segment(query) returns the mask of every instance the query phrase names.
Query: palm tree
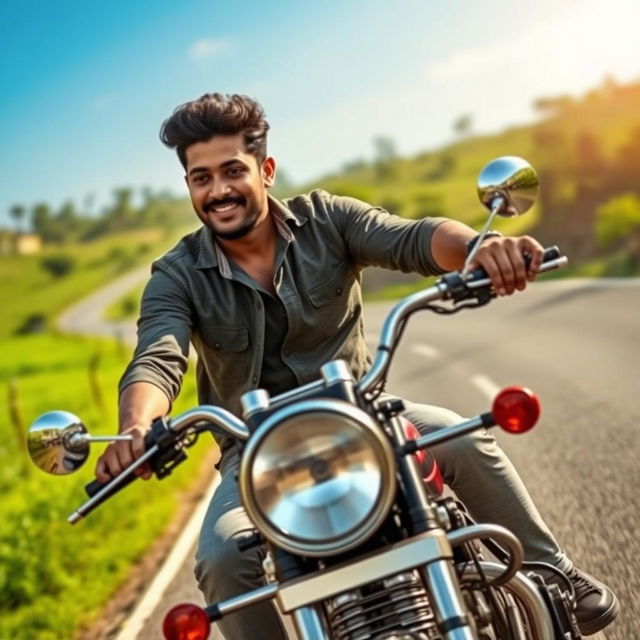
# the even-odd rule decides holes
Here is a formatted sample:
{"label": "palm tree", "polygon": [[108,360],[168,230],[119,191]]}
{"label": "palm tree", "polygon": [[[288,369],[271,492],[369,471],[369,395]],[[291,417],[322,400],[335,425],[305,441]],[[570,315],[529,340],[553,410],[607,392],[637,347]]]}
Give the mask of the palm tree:
{"label": "palm tree", "polygon": [[24,218],[26,211],[24,206],[19,204],[15,204],[11,206],[9,213],[14,220],[15,220],[17,233],[20,234],[22,233],[22,222]]}

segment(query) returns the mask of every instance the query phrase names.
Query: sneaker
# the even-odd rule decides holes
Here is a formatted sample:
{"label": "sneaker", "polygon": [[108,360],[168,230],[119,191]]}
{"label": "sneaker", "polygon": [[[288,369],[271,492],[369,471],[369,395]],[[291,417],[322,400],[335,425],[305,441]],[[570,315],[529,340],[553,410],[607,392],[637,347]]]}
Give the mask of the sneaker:
{"label": "sneaker", "polygon": [[[619,602],[611,589],[588,574],[574,567],[564,573],[572,583],[575,593],[575,601],[574,615],[577,621],[580,632],[585,635],[592,635],[606,627],[615,619],[619,612]],[[565,588],[558,579],[549,580],[558,584],[561,588]]]}

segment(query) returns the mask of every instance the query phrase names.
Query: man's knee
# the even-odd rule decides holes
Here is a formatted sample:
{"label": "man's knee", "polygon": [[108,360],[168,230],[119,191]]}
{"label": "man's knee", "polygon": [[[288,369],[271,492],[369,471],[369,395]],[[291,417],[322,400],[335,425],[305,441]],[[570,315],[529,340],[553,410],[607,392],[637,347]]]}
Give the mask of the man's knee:
{"label": "man's knee", "polygon": [[253,589],[262,584],[262,568],[260,551],[254,548],[241,552],[237,545],[242,536],[235,536],[225,540],[216,540],[214,544],[203,545],[202,540],[196,557],[195,575],[199,588],[203,594],[207,604],[231,597],[243,592]]}

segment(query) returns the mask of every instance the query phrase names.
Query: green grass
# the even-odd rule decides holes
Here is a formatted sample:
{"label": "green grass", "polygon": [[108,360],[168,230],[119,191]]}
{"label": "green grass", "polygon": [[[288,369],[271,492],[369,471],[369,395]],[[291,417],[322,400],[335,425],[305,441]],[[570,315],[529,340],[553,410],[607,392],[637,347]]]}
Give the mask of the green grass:
{"label": "green grass", "polygon": [[[39,254],[28,256],[0,256],[0,292],[5,303],[0,319],[0,337],[6,337],[15,333],[30,316],[39,315],[45,320],[45,326],[51,328],[55,315],[71,304],[117,276],[139,265],[148,264],[157,256],[173,244],[187,230],[173,231],[168,235],[163,229],[147,229],[138,231],[116,234],[91,243],[71,244],[55,247],[48,247]],[[44,258],[58,255],[72,256],[74,267],[68,274],[57,278],[49,274],[40,264]]]}
{"label": "green grass", "polygon": [[[210,443],[202,443],[191,450],[190,459],[165,481],[136,482],[73,528],[66,521],[67,516],[86,499],[82,486],[93,479],[94,462],[105,446],[95,445],[90,459],[80,471],[73,475],[57,477],[47,475],[31,465],[11,423],[5,406],[0,418],[0,638],[50,640],[73,637],[74,630],[90,621],[127,576],[131,566],[162,532],[175,512],[180,491],[189,485]],[[9,381],[14,380],[18,389],[20,413],[25,425],[47,410],[64,409],[80,416],[93,433],[112,433],[117,431],[116,402],[117,382],[130,355],[113,342],[47,334],[1,340],[0,383],[6,398]],[[99,380],[104,398],[104,410],[92,398],[88,376],[88,360],[99,353]],[[174,412],[196,404],[194,384],[189,376]]]}

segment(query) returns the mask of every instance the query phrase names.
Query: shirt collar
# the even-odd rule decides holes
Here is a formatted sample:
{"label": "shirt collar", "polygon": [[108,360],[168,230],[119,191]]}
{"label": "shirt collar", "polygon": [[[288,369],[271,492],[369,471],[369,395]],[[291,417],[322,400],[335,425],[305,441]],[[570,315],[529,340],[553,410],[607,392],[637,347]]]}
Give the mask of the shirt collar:
{"label": "shirt collar", "polygon": [[[197,257],[194,266],[199,269],[203,269],[219,267],[221,274],[225,277],[231,277],[231,270],[227,258],[216,242],[212,232],[208,227],[203,226],[200,231],[200,238]],[[298,218],[285,204],[268,194],[269,210],[273,216],[279,234],[288,242],[295,242],[295,236],[289,225],[302,226],[306,221],[306,217]]]}

